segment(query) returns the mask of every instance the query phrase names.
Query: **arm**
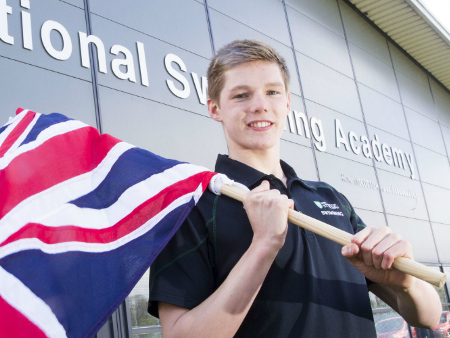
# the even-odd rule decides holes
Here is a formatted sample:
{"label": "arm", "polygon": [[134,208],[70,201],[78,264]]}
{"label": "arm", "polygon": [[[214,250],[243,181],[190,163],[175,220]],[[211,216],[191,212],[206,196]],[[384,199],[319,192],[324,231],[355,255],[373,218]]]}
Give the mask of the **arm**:
{"label": "arm", "polygon": [[355,235],[352,239],[352,244],[343,247],[342,254],[369,279],[377,284],[370,285],[369,289],[401,315],[411,326],[434,328],[438,323],[442,309],[438,294],[431,285],[399,271],[392,269],[392,264],[395,258],[402,257],[413,259],[411,244],[401,239],[400,235],[394,233],[386,226],[380,228],[368,227]]}
{"label": "arm", "polygon": [[249,248],[234,267],[224,282],[214,293],[198,306],[191,310],[164,303],[159,303],[159,311],[163,335],[167,337],[197,337],[201,336],[222,337],[232,337],[237,331],[250,308],[277,254],[283,245],[287,231],[287,223],[288,209],[293,207],[293,201],[280,194],[278,190],[270,190],[268,182],[263,182],[260,186],[248,193],[244,201],[244,205],[254,232],[253,240]]}

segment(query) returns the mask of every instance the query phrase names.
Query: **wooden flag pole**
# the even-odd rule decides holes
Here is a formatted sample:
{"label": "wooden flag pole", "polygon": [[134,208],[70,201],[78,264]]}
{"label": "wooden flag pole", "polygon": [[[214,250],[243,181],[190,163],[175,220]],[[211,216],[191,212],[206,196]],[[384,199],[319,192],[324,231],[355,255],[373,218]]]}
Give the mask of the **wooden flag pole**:
{"label": "wooden flag pole", "polygon": [[[288,218],[290,222],[313,232],[331,240],[344,246],[351,243],[352,234],[351,234],[294,210],[289,210],[289,214]],[[394,260],[393,267],[400,271],[411,275],[438,287],[442,287],[445,283],[446,279],[446,275],[422,264],[410,259],[404,257],[400,257]],[[232,198],[242,202],[244,197],[247,192],[237,187],[225,184],[222,184],[221,189],[221,193]]]}

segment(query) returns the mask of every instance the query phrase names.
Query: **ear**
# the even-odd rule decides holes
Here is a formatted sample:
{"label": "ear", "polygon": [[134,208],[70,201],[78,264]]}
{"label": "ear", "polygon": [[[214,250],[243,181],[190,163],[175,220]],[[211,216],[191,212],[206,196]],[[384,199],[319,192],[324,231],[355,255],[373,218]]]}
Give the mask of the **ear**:
{"label": "ear", "polygon": [[208,110],[210,117],[214,120],[218,122],[222,122],[223,121],[222,118],[220,108],[218,104],[214,101],[212,99],[208,98],[207,102]]}
{"label": "ear", "polygon": [[289,115],[291,110],[290,94],[290,92],[288,92],[287,95],[287,115]]}

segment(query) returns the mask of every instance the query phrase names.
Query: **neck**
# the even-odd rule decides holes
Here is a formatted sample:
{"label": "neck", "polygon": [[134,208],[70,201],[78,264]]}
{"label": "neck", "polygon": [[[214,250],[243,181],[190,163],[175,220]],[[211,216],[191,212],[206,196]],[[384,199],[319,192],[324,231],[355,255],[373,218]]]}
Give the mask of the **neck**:
{"label": "neck", "polygon": [[280,157],[278,149],[264,150],[260,150],[262,151],[252,149],[246,150],[232,151],[230,148],[229,154],[229,158],[233,159],[243,163],[253,168],[266,174],[271,174],[283,181],[286,185],[286,178],[280,164]]}

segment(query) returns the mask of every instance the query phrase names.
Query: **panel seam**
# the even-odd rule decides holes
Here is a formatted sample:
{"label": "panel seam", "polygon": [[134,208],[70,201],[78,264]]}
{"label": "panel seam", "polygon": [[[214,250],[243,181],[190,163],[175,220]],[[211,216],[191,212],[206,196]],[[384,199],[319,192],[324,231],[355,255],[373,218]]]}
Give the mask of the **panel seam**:
{"label": "panel seam", "polygon": [[395,78],[401,102],[403,112],[408,133],[410,139],[413,155],[415,159],[417,172],[418,176],[418,180],[420,184],[426,211],[428,220],[430,227],[431,232],[433,239],[435,249],[439,264],[441,261],[440,256],[436,244],[436,240],[433,228],[431,222],[431,220],[425,194],[418,164],[417,163],[417,158],[415,153],[414,144],[412,141],[411,134],[406,114],[405,107],[403,103],[402,95],[400,90],[400,86],[397,77],[397,72],[395,68],[393,59],[391,51],[388,40],[386,38],[386,42],[389,53],[391,60]]}
{"label": "panel seam", "polygon": [[[352,80],[354,81],[360,106],[364,127],[366,132],[366,136],[369,137],[369,133],[367,124],[362,103],[361,96],[359,91],[359,87],[353,62],[350,49],[348,38],[346,32],[345,26],[341,10],[339,0],[336,0],[337,5],[342,25],[347,49],[354,79]],[[380,188],[379,193],[380,198],[386,225],[389,226],[384,201],[382,194],[381,186],[379,178],[375,160],[375,156],[373,154],[372,159],[372,164],[374,171],[377,183]]]}
{"label": "panel seam", "polygon": [[[305,98],[301,80],[296,51],[294,44],[290,26],[285,0],[282,0],[283,7],[284,9],[287,27],[291,44],[291,49],[293,53],[294,62],[295,62],[296,71],[300,89],[301,96],[304,112],[309,122],[309,116],[307,110]],[[311,148],[315,165],[316,173],[318,181],[320,181],[320,174],[317,161],[314,142],[313,141],[313,134],[310,139]],[[308,123],[310,130],[312,126]],[[292,105],[291,108],[292,111]]]}
{"label": "panel seam", "polygon": [[[102,135],[102,127],[101,114],[99,92],[98,77],[96,52],[94,52],[94,48],[91,42],[88,45],[89,50],[89,54],[91,69],[91,74],[93,91],[94,105],[96,121],[97,128]],[[84,0],[85,14],[87,35],[89,36],[93,34],[91,16],[89,0]]]}
{"label": "panel seam", "polygon": [[210,41],[212,54],[212,57],[214,57],[216,53],[214,39],[212,29],[211,21],[209,12],[209,8],[207,0],[204,0],[204,4],[205,12],[207,23]]}
{"label": "panel seam", "polygon": [[427,76],[429,87],[431,94],[433,102],[433,104],[437,119],[438,119],[438,123],[442,139],[445,151],[449,164],[450,166],[450,161],[447,147],[445,141],[444,135],[442,129],[442,125],[440,121],[439,115],[436,104],[432,88],[430,80],[431,79]]}

